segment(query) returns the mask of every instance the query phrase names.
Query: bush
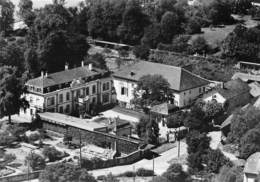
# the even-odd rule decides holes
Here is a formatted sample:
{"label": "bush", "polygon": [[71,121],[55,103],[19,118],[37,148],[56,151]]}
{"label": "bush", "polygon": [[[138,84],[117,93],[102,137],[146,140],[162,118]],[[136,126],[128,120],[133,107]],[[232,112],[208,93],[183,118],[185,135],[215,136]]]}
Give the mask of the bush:
{"label": "bush", "polygon": [[46,156],[44,157],[49,159],[49,162],[53,162],[59,160],[63,157],[62,152],[58,151],[55,147],[44,147],[43,151],[43,155]]}
{"label": "bush", "polygon": [[127,171],[123,173],[118,175],[118,176],[123,177],[135,177],[136,175],[136,173],[132,171]]}
{"label": "bush", "polygon": [[149,47],[145,45],[137,45],[139,46],[135,46],[133,49],[133,54],[138,58],[146,60],[148,59],[150,51]]}
{"label": "bush", "polygon": [[28,138],[28,142],[31,143],[32,143],[40,139],[40,134],[36,133],[34,133],[30,134],[27,138]]}
{"label": "bush", "polygon": [[145,177],[154,176],[154,174],[153,170],[146,169],[142,168],[140,168],[136,171],[136,175],[139,176]]}
{"label": "bush", "polygon": [[25,165],[29,165],[33,171],[44,169],[46,164],[45,165],[45,161],[43,157],[39,155],[34,153],[30,153],[27,157],[26,155],[25,161]]}

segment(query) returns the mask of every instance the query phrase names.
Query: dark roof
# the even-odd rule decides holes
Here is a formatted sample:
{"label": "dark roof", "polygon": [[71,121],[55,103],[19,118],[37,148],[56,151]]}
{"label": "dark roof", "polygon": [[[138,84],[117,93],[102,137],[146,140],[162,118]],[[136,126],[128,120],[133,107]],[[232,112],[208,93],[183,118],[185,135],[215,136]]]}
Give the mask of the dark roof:
{"label": "dark roof", "polygon": [[43,88],[47,87],[61,84],[70,82],[74,80],[74,79],[85,78],[97,75],[103,73],[107,72],[106,71],[94,68],[92,68],[91,72],[88,68],[88,66],[83,66],[85,67],[79,67],[62,71],[50,74],[49,73],[47,77],[45,76],[42,77],[42,76],[32,79],[31,79],[25,84],[30,85],[32,85],[38,87]]}
{"label": "dark roof", "polygon": [[170,84],[171,89],[178,91],[182,91],[202,86],[209,84],[209,81],[198,76],[183,68],[157,63],[150,62],[146,61],[139,61],[134,64],[125,67],[118,71],[119,72],[114,73],[114,76],[117,77],[134,81],[138,81],[142,76],[146,75],[151,74],[151,75],[156,74],[162,75],[165,79],[167,79]]}
{"label": "dark roof", "polygon": [[169,115],[174,109],[178,108],[173,104],[165,103],[161,103],[163,104],[156,105],[151,108],[151,112],[158,113],[156,114]]}

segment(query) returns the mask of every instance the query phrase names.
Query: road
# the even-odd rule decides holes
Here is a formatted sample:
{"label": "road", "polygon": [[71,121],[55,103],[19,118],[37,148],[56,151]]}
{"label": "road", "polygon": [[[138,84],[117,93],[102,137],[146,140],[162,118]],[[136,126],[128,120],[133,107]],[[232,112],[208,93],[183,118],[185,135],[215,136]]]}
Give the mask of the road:
{"label": "road", "polygon": [[[153,160],[150,160],[144,159],[131,165],[119,166],[108,168],[90,171],[90,173],[91,173],[96,177],[100,175],[106,175],[110,173],[110,172],[115,175],[123,173],[127,171],[133,171],[134,167],[136,169],[140,168],[153,169]],[[158,176],[159,175],[166,171],[166,170],[169,166],[170,165],[169,162],[171,159],[177,158],[178,154],[178,149],[179,148],[175,147],[161,154],[162,155],[154,159],[154,166],[155,172]],[[186,154],[187,152],[187,147],[185,143],[181,141],[180,146],[181,146],[180,155]]]}

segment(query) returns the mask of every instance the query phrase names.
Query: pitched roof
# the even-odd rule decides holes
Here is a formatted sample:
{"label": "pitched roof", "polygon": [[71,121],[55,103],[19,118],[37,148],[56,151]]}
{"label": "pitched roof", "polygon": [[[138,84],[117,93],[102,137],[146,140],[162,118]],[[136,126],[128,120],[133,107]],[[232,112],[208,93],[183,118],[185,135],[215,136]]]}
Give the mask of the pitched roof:
{"label": "pitched roof", "polygon": [[253,154],[247,159],[247,161],[245,165],[244,172],[247,173],[254,174],[258,175],[260,172],[260,152],[257,152]]}
{"label": "pitched roof", "polygon": [[114,74],[115,77],[117,77],[134,81],[138,81],[142,76],[150,74],[150,75],[157,74],[161,75],[166,79],[167,79],[170,84],[170,88],[177,91],[182,91],[202,86],[209,84],[209,81],[198,76],[183,68],[157,63],[150,62],[146,61],[138,61],[137,63],[127,66],[126,66]]}
{"label": "pitched roof", "polygon": [[250,88],[247,83],[243,82],[242,80],[238,78],[239,79],[231,80],[229,81],[224,84],[224,88],[217,88],[213,90],[208,92],[209,93],[204,94],[203,98],[214,95],[214,94],[218,93],[227,100],[228,99],[235,97],[243,93],[251,91],[250,90]]}
{"label": "pitched roof", "polygon": [[38,87],[44,88],[47,87],[57,85],[64,83],[67,83],[73,81],[74,79],[85,78],[93,76],[106,72],[106,71],[94,68],[91,70],[89,70],[88,66],[83,66],[85,67],[79,67],[62,71],[50,74],[49,73],[47,77],[45,76],[42,77],[42,76],[32,79],[31,79],[25,84],[32,85]]}

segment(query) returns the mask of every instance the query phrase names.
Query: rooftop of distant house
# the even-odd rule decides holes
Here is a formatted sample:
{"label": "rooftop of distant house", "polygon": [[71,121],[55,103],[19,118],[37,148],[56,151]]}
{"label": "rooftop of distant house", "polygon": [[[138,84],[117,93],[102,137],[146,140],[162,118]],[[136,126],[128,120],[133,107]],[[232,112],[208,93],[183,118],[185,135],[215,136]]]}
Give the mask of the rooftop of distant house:
{"label": "rooftop of distant house", "polygon": [[176,91],[183,91],[203,86],[209,84],[209,81],[194,74],[187,70],[183,68],[178,67],[164,64],[157,63],[145,61],[139,61],[131,65],[127,66],[126,66],[114,74],[114,78],[115,77],[129,80],[137,82],[142,76],[150,74],[150,75],[157,74],[162,75],[170,84],[170,88]]}
{"label": "rooftop of distant house", "polygon": [[234,79],[236,80],[231,80],[223,84],[223,88],[218,88],[208,92],[209,93],[204,94],[203,98],[206,98],[213,95],[213,94],[218,93],[227,100],[242,94],[242,93],[249,92],[250,88],[247,83],[244,82],[240,79]]}
{"label": "rooftop of distant house", "polygon": [[86,67],[82,62],[82,66],[70,69],[69,69],[65,65],[65,70],[63,71],[53,73],[49,74],[46,73],[41,75],[41,76],[27,81],[26,85],[35,86],[35,87],[44,88],[62,84],[72,84],[70,83],[76,80],[80,82],[84,82],[89,80],[90,79],[100,75],[100,76],[108,72],[108,71],[95,68],[90,64]]}
{"label": "rooftop of distant house", "polygon": [[235,73],[232,78],[232,79],[236,79],[239,78],[244,81],[246,82],[251,81],[258,81],[259,83],[260,79],[260,75],[253,74],[247,73],[237,72],[239,73]]}

